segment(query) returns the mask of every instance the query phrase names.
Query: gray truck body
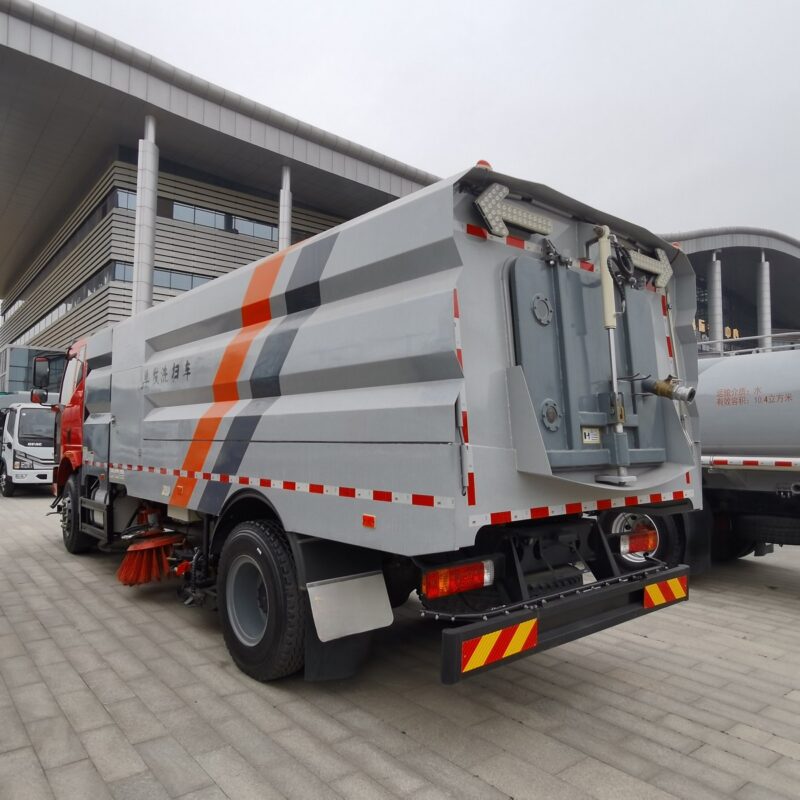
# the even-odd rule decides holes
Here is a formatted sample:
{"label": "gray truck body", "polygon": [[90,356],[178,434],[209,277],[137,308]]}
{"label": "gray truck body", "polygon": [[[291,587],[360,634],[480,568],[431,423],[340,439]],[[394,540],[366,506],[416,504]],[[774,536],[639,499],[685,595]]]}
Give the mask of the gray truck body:
{"label": "gray truck body", "polygon": [[[609,357],[604,328],[594,224],[605,224],[637,254],[671,263],[673,274],[665,289],[628,289],[616,336],[620,376],[675,375],[695,383],[694,276],[686,257],[649,232],[578,203],[543,186],[474,168],[173,299],[89,339],[83,461],[134,497],[168,505],[172,517],[191,520],[196,513],[218,515],[236,493],[245,489],[263,493],[287,530],[403,555],[440,552],[470,545],[482,526],[625,506],[680,501],[699,504],[696,413],[692,407],[638,392],[634,381],[620,384],[626,410],[624,448],[611,435]],[[553,223],[548,236],[500,237],[488,234],[473,201],[493,181],[510,188],[517,201]],[[636,482],[624,487],[597,482],[597,474],[623,463]],[[556,267],[545,262],[545,237],[563,259]]]}

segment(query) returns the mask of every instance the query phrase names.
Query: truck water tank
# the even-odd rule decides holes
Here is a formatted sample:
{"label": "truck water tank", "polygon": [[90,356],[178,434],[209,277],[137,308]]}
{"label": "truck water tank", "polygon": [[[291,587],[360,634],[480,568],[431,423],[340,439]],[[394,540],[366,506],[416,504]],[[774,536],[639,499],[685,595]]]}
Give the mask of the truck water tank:
{"label": "truck water tank", "polygon": [[700,373],[696,398],[700,419],[700,434],[703,455],[726,455],[783,456],[798,457],[800,453],[800,349],[774,352],[748,354],[701,359],[698,365]]}

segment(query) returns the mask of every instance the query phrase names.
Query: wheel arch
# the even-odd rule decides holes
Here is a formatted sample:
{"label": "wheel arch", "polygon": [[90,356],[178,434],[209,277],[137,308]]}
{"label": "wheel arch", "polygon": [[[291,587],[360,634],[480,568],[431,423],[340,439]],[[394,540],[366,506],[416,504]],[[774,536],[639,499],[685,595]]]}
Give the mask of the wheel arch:
{"label": "wheel arch", "polygon": [[226,500],[219,515],[216,520],[211,533],[210,552],[212,556],[218,557],[229,534],[239,523],[249,520],[269,519],[275,521],[283,527],[283,522],[271,502],[262,494],[251,489],[243,489]]}

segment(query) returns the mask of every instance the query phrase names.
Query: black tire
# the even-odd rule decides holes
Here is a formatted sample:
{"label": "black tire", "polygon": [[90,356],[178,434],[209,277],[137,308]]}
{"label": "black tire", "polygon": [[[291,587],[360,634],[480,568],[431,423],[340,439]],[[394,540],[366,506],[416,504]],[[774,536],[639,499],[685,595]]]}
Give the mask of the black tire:
{"label": "black tire", "polygon": [[94,547],[96,540],[91,536],[80,531],[79,482],[79,476],[73,473],[68,479],[65,485],[61,501],[61,516],[62,536],[65,549],[72,554],[79,554],[86,553]]}
{"label": "black tire", "polygon": [[800,544],[800,520],[793,517],[779,517],[756,515],[738,515],[734,522],[734,528],[739,538],[758,543],[768,543],[790,545]]}
{"label": "black tire", "polygon": [[616,522],[618,518],[623,518],[627,515],[640,514],[647,516],[655,526],[658,533],[658,545],[656,549],[650,556],[665,563],[669,566],[675,566],[683,561],[685,554],[685,543],[681,532],[673,519],[669,516],[651,515],[634,508],[627,511],[623,510],[605,513],[600,520],[604,532],[609,536],[612,551],[617,552],[616,559],[620,566],[626,570],[640,568],[646,565],[644,559],[621,555],[615,549],[614,536],[608,535],[613,532],[615,528],[620,528],[619,533],[624,532],[627,527]]}
{"label": "black tire", "polygon": [[725,512],[717,512],[712,515],[711,548],[711,560],[716,563],[723,563],[745,557],[754,551],[756,542],[752,538],[737,531],[730,514]]}
{"label": "black tire", "polygon": [[234,661],[243,672],[260,681],[268,681],[291,675],[303,667],[305,646],[306,606],[299,586],[292,552],[282,527],[273,520],[255,520],[241,523],[233,529],[224,544],[218,566],[217,599],[225,642]]}
{"label": "black tire", "polygon": [[8,476],[5,463],[4,461],[0,461],[0,493],[4,497],[12,497],[15,492],[15,486],[12,479]]}

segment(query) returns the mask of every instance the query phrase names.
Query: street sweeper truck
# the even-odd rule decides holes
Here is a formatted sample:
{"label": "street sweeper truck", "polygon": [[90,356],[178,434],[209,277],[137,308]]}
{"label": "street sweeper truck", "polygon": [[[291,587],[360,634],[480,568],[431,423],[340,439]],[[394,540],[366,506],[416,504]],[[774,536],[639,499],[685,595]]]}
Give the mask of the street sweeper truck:
{"label": "street sweeper truck", "polygon": [[[54,480],[66,549],[79,554],[97,542],[128,545],[118,578],[131,586],[173,574],[181,577],[185,602],[217,604],[227,647],[239,668],[264,681],[304,669],[309,680],[350,675],[365,655],[372,632],[392,623],[392,609],[417,591],[422,615],[442,621],[442,679],[449,683],[687,599],[687,567],[670,563],[663,549],[678,516],[700,502],[694,385],[697,379],[694,276],[688,258],[652,233],[546,188],[478,166],[414,193],[101,331],[70,348],[57,410],[59,447]],[[38,383],[46,382],[47,363],[37,361]]]}

